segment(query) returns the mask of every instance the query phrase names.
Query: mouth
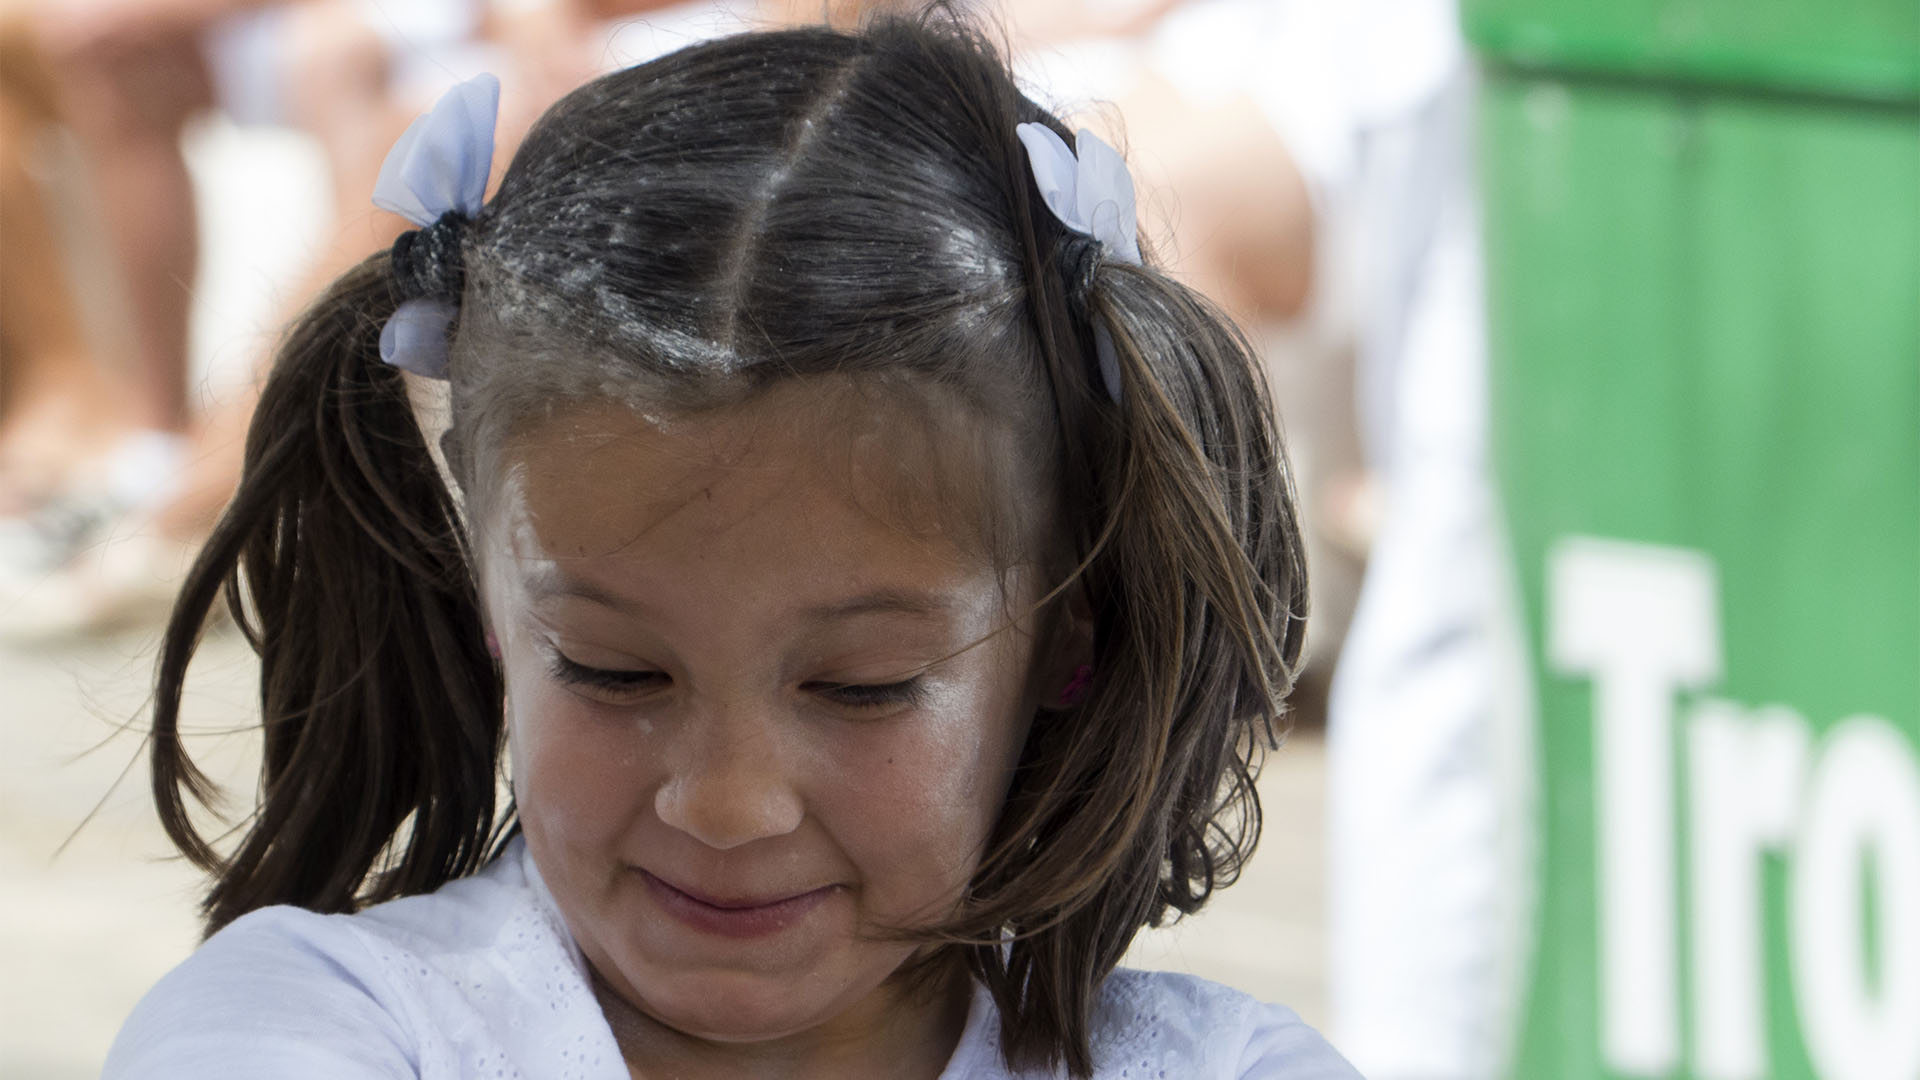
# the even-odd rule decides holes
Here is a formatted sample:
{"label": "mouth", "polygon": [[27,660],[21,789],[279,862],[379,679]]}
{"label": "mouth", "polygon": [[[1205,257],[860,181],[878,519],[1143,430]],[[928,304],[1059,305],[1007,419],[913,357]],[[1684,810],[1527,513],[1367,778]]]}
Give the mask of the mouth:
{"label": "mouth", "polygon": [[650,895],[661,908],[682,923],[702,933],[731,938],[753,938],[775,934],[796,924],[821,906],[841,886],[829,885],[798,893],[766,897],[721,897],[674,885],[642,869],[636,868]]}

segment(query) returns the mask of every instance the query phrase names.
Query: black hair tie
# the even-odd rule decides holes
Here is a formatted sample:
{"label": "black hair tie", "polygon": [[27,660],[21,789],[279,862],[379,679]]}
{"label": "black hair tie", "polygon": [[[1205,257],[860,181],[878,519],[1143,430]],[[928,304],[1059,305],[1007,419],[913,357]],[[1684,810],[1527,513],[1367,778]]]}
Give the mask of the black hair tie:
{"label": "black hair tie", "polygon": [[458,299],[464,287],[464,272],[462,250],[468,219],[458,211],[448,211],[427,227],[402,233],[394,242],[391,254],[392,266],[399,295],[403,300],[422,299]]}
{"label": "black hair tie", "polygon": [[1092,294],[1100,266],[1106,256],[1106,247],[1102,242],[1084,234],[1070,233],[1056,245],[1054,256],[1065,285],[1065,297],[1070,315],[1077,326],[1084,328],[1093,347],[1089,350],[1088,374],[1115,404],[1120,400],[1120,379],[1117,359],[1109,330],[1095,315],[1092,306]]}
{"label": "black hair tie", "polygon": [[1104,255],[1104,245],[1092,237],[1070,231],[1056,246],[1055,256],[1066,287],[1065,294],[1072,314],[1079,323],[1086,323],[1090,315],[1090,300],[1099,265]]}

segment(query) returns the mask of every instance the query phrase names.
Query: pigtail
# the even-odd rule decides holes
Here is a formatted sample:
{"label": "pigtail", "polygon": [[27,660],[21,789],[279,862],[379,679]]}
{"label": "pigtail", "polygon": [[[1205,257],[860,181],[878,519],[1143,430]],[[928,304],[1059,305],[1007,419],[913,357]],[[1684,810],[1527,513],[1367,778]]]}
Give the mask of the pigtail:
{"label": "pigtail", "polygon": [[[1207,300],[1156,272],[1106,265],[1091,297],[1092,317],[1109,330],[1120,364],[1124,397],[1115,407],[1118,446],[1112,451],[1110,535],[1094,552],[1086,574],[1090,591],[1107,599],[1096,640],[1096,669],[1121,673],[1099,696],[1111,702],[1140,701],[1169,722],[1166,776],[1179,782],[1157,795],[1173,800],[1168,834],[1141,845],[1128,864],[1158,868],[1150,921],[1197,911],[1215,887],[1233,883],[1258,840],[1261,812],[1254,783],[1261,757],[1271,746],[1303,653],[1308,596],[1304,547],[1289,473],[1257,354],[1234,323]],[[1143,679],[1136,689],[1122,685],[1136,671]]]}
{"label": "pigtail", "polygon": [[[241,485],[190,572],[165,631],[159,661],[151,743],[152,779],[161,822],[181,853],[216,879],[202,904],[209,934],[250,910],[284,902],[328,913],[429,890],[482,866],[496,838],[495,780],[503,728],[501,680],[486,647],[471,564],[457,506],[432,461],[411,410],[403,374],[379,360],[379,331],[399,303],[389,259],[384,252],[344,275],[297,323],[279,351],[248,432]],[[193,824],[188,802],[211,808],[219,793],[187,753],[178,724],[185,675],[211,607],[220,596],[260,660],[264,752],[258,802],[235,849],[223,854]]]}
{"label": "pigtail", "polygon": [[[1013,183],[1015,225],[1026,249],[1029,304],[1059,419],[1062,495],[1080,561],[1068,588],[1083,590],[1096,614],[1092,689],[1068,723],[1044,713],[1036,720],[993,845],[976,876],[969,933],[981,933],[1018,901],[1024,913],[1000,929],[1005,940],[969,949],[969,967],[997,998],[1009,1067],[1064,1063],[1072,1076],[1092,1075],[1089,1029],[1097,990],[1141,928],[1199,910],[1215,888],[1233,883],[1257,842],[1262,817],[1254,781],[1301,657],[1307,596],[1304,551],[1278,434],[1256,354],[1231,320],[1198,295],[1154,270],[1104,260],[1098,245],[1047,218],[1020,159]],[[1096,334],[1107,334],[1119,364],[1121,392],[1115,401],[1098,368]],[[1064,129],[1044,113],[1031,118]]]}

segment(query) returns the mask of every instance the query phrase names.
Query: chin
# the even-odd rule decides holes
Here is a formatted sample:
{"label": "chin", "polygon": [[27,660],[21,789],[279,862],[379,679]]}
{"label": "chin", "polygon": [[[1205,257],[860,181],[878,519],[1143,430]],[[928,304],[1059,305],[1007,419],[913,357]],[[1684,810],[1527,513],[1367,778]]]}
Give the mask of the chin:
{"label": "chin", "polygon": [[726,1043],[754,1043],[781,1039],[825,1024],[863,998],[858,987],[849,987],[838,995],[802,976],[798,979],[778,979],[762,976],[728,976],[678,979],[662,992],[643,992],[640,1005],[649,1016],[683,1034],[703,1040]]}

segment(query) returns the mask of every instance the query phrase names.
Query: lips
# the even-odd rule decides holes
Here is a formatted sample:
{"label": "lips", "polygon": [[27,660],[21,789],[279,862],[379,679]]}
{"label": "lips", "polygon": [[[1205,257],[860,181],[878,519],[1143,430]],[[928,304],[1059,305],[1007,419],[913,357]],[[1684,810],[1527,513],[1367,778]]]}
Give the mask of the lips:
{"label": "lips", "polygon": [[752,938],[775,934],[800,922],[822,905],[840,888],[836,885],[829,885],[798,893],[763,897],[721,897],[672,884],[644,870],[636,868],[653,900],[668,914],[696,931],[727,938]]}

